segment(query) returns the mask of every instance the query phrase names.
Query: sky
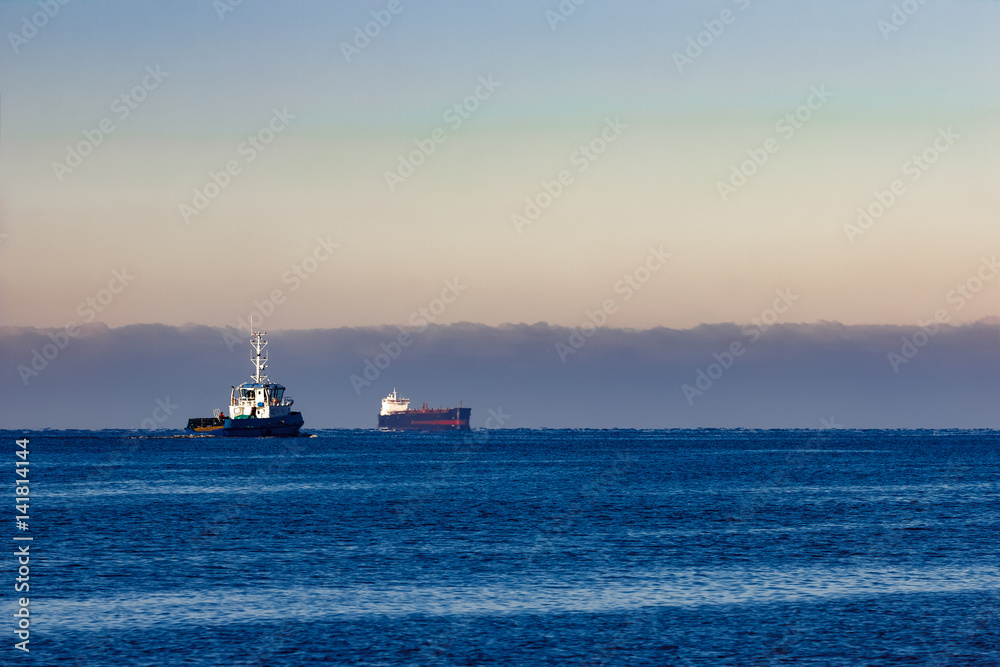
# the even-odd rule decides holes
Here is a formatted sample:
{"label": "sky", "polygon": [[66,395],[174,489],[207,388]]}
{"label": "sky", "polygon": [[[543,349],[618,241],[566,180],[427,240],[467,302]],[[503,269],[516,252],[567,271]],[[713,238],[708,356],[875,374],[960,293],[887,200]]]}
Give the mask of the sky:
{"label": "sky", "polygon": [[[14,387],[31,387],[18,370],[35,348],[16,336],[25,328],[158,325],[244,329],[250,316],[269,330],[374,330],[354,365],[377,353],[384,327],[440,325],[599,327],[627,332],[751,323],[772,311],[781,324],[831,323],[906,332],[933,319],[958,328],[998,315],[998,198],[994,163],[1000,143],[1000,3],[948,0],[930,2],[731,0],[692,2],[455,1],[281,2],[220,0],[185,3],[0,1],[0,323],[15,354],[3,370]],[[546,351],[560,361],[553,332]],[[33,406],[48,399],[35,383]],[[691,357],[691,373],[707,360]]]}
{"label": "sky", "polygon": [[[645,261],[651,245],[671,254],[670,260],[614,318],[614,326],[640,328],[748,321],[782,287],[802,293],[795,320],[905,325],[928,316],[998,248],[994,167],[1000,105],[1000,5],[993,2],[935,2],[922,5],[894,31],[892,2],[585,2],[564,18],[557,2],[408,2],[355,2],[206,2],[177,6],[151,2],[69,2],[33,33],[24,24],[41,10],[36,2],[0,2],[2,122],[2,283],[0,324],[62,327],[124,267],[135,279],[94,318],[111,326],[142,323],[234,325],[278,288],[288,297],[268,325],[282,329],[403,324],[454,278],[469,286],[439,322],[576,324]],[[719,192],[737,167],[771,139],[778,149],[734,192]],[[855,234],[859,207],[870,208],[896,179],[905,187],[880,218]],[[970,322],[997,313],[995,284],[959,315]],[[428,140],[434,148],[402,183],[385,176]],[[906,162],[928,150],[936,161],[924,171],[904,172]],[[553,200],[544,189],[563,171],[572,179]],[[319,238],[337,246],[324,262],[312,262]],[[808,102],[799,128],[778,122]],[[87,154],[69,172],[68,152],[83,142]],[[540,194],[547,205],[532,221],[524,213]],[[699,38],[707,44],[691,62],[679,61]],[[288,272],[305,261],[314,271],[304,280]],[[268,143],[259,150],[243,142],[263,131]],[[213,189],[212,172],[230,179],[225,189]],[[453,111],[471,96],[470,113]],[[593,142],[600,155],[578,151]]]}

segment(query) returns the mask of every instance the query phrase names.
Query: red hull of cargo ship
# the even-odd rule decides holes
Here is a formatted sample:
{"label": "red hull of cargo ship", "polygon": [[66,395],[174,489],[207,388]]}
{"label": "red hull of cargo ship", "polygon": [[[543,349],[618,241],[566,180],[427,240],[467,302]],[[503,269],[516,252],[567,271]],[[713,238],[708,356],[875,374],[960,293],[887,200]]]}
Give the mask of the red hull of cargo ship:
{"label": "red hull of cargo ship", "polygon": [[470,422],[471,408],[452,408],[407,410],[403,412],[379,415],[379,428],[398,430],[470,430]]}

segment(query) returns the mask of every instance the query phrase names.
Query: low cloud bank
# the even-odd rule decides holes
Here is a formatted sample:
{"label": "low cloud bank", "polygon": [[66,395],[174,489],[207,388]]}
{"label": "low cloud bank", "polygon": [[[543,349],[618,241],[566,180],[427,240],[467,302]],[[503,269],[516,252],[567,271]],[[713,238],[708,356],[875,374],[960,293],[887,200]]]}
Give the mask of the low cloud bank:
{"label": "low cloud bank", "polygon": [[[673,427],[824,427],[832,424],[851,428],[1000,427],[1000,325],[993,320],[924,332],[915,327],[849,326],[833,323],[776,325],[765,331],[725,324],[685,329],[575,331],[545,324],[490,326],[462,323],[416,331],[391,327],[280,331],[269,333],[270,377],[286,386],[310,428],[374,428],[381,399],[395,387],[418,405],[471,405],[474,426],[482,426],[489,416],[506,427],[668,428]],[[251,367],[246,332],[202,326],[133,325],[114,329],[92,324],[71,338],[62,331],[0,327],[1,427],[8,429],[45,428],[182,428],[189,416],[208,416],[228,403],[229,387],[248,379]]]}

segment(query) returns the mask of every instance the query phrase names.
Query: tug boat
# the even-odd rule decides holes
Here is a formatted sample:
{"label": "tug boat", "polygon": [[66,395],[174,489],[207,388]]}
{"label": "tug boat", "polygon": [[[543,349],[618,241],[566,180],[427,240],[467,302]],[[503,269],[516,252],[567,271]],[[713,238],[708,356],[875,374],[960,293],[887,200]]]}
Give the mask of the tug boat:
{"label": "tug boat", "polygon": [[382,406],[378,421],[379,428],[393,430],[470,430],[470,422],[471,408],[460,407],[454,408],[429,408],[425,402],[421,409],[409,409],[409,399],[398,395],[395,387],[392,393],[382,400]]}
{"label": "tug boat", "polygon": [[267,361],[265,332],[254,331],[252,321],[250,327],[251,360],[254,370],[250,381],[231,387],[231,399],[228,417],[221,411],[214,417],[189,419],[186,429],[189,433],[203,435],[219,435],[227,437],[260,437],[297,436],[304,422],[301,412],[292,412],[293,399],[284,397],[285,386],[271,382],[265,372]]}

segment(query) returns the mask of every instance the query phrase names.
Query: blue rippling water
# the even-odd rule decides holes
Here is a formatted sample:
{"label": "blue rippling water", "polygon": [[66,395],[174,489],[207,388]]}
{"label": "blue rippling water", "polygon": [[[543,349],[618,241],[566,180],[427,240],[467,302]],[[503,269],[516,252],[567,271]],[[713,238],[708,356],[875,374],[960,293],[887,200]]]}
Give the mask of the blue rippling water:
{"label": "blue rippling water", "polygon": [[[502,430],[440,435],[321,430],[312,438],[237,440],[130,431],[6,433],[12,474],[15,436],[31,438],[31,653],[14,651],[14,622],[8,619],[1,663],[47,665],[476,665],[480,664],[689,665],[815,664],[820,665],[1000,665],[1000,437],[992,431]],[[4,618],[13,619],[14,546],[5,560]]]}

